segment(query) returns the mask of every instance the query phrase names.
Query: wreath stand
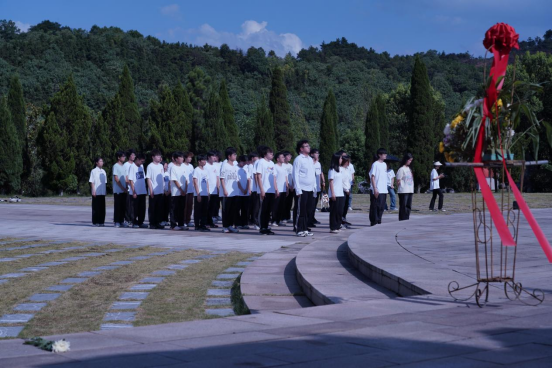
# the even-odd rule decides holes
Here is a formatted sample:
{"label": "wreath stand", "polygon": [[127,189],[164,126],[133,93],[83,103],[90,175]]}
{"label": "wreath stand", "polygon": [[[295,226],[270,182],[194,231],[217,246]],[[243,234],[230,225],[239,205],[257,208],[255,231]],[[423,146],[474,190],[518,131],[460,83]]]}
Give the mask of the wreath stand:
{"label": "wreath stand", "polygon": [[[510,186],[504,182],[505,177],[505,169],[502,161],[486,161],[482,163],[447,163],[446,165],[452,167],[479,167],[501,173],[500,178],[501,183],[498,187],[500,200],[496,200],[515,241],[516,246],[504,246],[498,237],[493,237],[493,223],[482,196],[475,184],[472,174],[472,192],[473,230],[474,234],[476,271],[477,282],[470,285],[461,287],[457,281],[451,281],[448,286],[448,293],[457,301],[467,301],[474,297],[477,304],[481,308],[485,306],[488,301],[490,284],[503,284],[505,296],[512,301],[518,300],[524,304],[534,306],[541,304],[544,300],[544,291],[537,289],[530,291],[525,289],[520,282],[516,282],[515,276],[520,216],[520,210],[511,195]],[[549,161],[528,162],[521,160],[506,160],[506,169],[511,173],[511,169],[515,167],[521,167],[520,191],[523,191],[523,179],[526,166],[547,164]],[[459,297],[465,289],[469,291],[473,289],[472,293],[466,298]]]}

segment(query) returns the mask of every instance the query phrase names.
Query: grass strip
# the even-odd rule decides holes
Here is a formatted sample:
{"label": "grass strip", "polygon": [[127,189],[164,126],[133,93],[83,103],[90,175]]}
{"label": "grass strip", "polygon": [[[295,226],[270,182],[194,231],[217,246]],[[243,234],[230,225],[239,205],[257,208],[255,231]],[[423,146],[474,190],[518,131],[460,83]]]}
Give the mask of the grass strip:
{"label": "grass strip", "polygon": [[240,273],[239,277],[235,280],[232,286],[231,291],[231,300],[233,307],[234,313],[237,315],[246,315],[250,314],[250,310],[245,303],[241,290],[241,278],[242,274]]}

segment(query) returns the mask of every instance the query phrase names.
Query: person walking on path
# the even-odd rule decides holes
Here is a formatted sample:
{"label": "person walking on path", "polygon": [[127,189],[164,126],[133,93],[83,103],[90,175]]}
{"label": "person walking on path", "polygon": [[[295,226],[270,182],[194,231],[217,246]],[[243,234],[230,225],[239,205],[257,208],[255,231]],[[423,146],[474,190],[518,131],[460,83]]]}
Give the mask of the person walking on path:
{"label": "person walking on path", "polygon": [[330,233],[339,233],[341,227],[343,214],[344,210],[347,206],[346,199],[344,194],[343,183],[345,181],[350,183],[350,179],[348,177],[348,170],[343,168],[342,163],[344,159],[340,153],[335,153],[332,157],[328,174],[330,205],[330,214],[329,218],[330,222]]}
{"label": "person walking on path", "polygon": [[107,176],[105,171],[103,168],[103,159],[100,157],[96,157],[94,161],[96,166],[91,172],[89,182],[91,186],[92,202],[92,222],[94,226],[102,227],[104,226],[106,213],[105,203]]}
{"label": "person walking on path", "polygon": [[125,153],[122,151],[117,151],[116,156],[117,162],[113,166],[112,170],[113,178],[114,209],[114,226],[117,228],[126,227],[126,224],[124,223],[126,211],[127,197],[128,190],[127,189],[127,172],[124,165],[126,157]]}
{"label": "person walking on path", "polygon": [[[344,198],[344,202],[342,211],[341,216],[341,224],[346,228],[350,228],[351,224],[347,219],[347,216],[349,208],[349,199],[351,195],[351,183],[351,179],[353,175],[350,170],[350,157],[346,155],[341,155],[340,173],[342,173],[342,186]],[[334,185],[335,188],[335,182]]]}
{"label": "person walking on path", "polygon": [[396,211],[396,199],[394,186],[395,178],[395,174],[394,170],[390,167],[390,165],[389,161],[386,161],[387,168],[387,172],[386,170],[388,180],[387,183],[387,187],[390,199],[390,206],[388,209],[387,202],[385,204],[385,210],[394,211]]}
{"label": "person walking on path", "polygon": [[440,186],[439,180],[445,176],[443,173],[439,174],[438,171],[442,164],[438,161],[434,163],[434,168],[430,175],[430,189],[433,193],[432,199],[431,199],[429,207],[429,211],[436,211],[434,208],[436,197],[439,196],[438,210],[444,212],[443,206],[444,198],[442,190]]}
{"label": "person walking on path", "polygon": [[293,165],[293,174],[296,193],[294,215],[294,229],[298,237],[304,237],[313,235],[308,228],[308,222],[309,214],[308,210],[312,208],[312,204],[315,200],[314,193],[316,186],[316,176],[314,163],[310,155],[310,146],[308,140],[301,140],[297,142],[296,149],[298,155],[295,159]]}
{"label": "person walking on path", "polygon": [[401,161],[401,165],[398,171],[396,176],[397,184],[397,190],[399,198],[399,221],[408,220],[410,215],[412,203],[414,188],[413,175],[411,170],[410,165],[413,159],[413,154],[407,153]]}
{"label": "person walking on path", "polygon": [[369,173],[370,183],[370,225],[374,226],[381,223],[388,191],[387,188],[387,167],[385,163],[385,160],[387,156],[387,151],[381,147],[377,152],[378,159],[373,163]]}
{"label": "person walking on path", "polygon": [[316,179],[316,186],[314,195],[315,199],[309,212],[309,227],[316,227],[317,224],[322,224],[315,218],[316,210],[316,206],[321,196],[323,190],[325,190],[325,181],[320,161],[319,160],[319,150],[314,148],[310,152],[310,156],[312,157],[314,164]]}

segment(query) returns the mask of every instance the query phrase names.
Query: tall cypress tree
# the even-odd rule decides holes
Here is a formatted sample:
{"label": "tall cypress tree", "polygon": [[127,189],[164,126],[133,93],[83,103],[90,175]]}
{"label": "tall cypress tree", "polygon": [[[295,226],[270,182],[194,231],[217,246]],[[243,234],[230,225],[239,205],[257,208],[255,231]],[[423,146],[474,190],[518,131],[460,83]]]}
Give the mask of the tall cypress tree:
{"label": "tall cypress tree", "polygon": [[7,104],[7,100],[4,96],[0,102],[0,188],[8,193],[19,192],[21,188],[21,177],[23,170],[23,162],[21,152],[21,146],[19,142],[18,132],[12,120],[10,112]]}
{"label": "tall cypress tree", "polygon": [[435,126],[433,109],[434,103],[430,84],[426,67],[422,60],[416,55],[411,80],[411,85],[410,108],[408,116],[408,128],[407,145],[408,151],[412,154],[415,159],[412,163],[412,167],[416,186],[417,193],[422,186],[427,184],[427,177],[432,167],[434,151],[434,130]]}
{"label": "tall cypress tree", "polygon": [[376,99],[374,99],[371,104],[369,109],[367,113],[365,124],[365,156],[368,162],[372,163],[373,158],[376,154],[377,150],[381,147],[381,141],[379,123],[379,116],[378,105]]}
{"label": "tall cypress tree", "polygon": [[274,139],[276,146],[275,150],[282,150],[286,149],[292,151],[294,146],[294,136],[293,138],[290,116],[290,108],[287,99],[287,89],[284,82],[284,77],[282,69],[280,67],[276,67],[273,72],[272,78],[272,82],[269,100],[269,105],[272,116],[274,131]]}
{"label": "tall cypress tree", "polygon": [[90,154],[92,158],[99,156],[103,158],[105,167],[108,168],[112,166],[116,159],[115,156],[115,152],[112,147],[112,142],[110,138],[110,134],[108,125],[101,114],[98,114],[92,127],[91,132],[91,152]]}
{"label": "tall cypress tree", "polygon": [[268,146],[274,150],[277,150],[274,140],[274,128],[273,124],[272,115],[267,105],[264,94],[261,101],[257,106],[255,119],[256,121],[254,133],[254,143],[255,147],[262,145]]}
{"label": "tall cypress tree", "polygon": [[11,78],[10,83],[7,102],[12,121],[17,131],[20,146],[22,154],[26,153],[27,132],[26,123],[25,101],[24,101],[22,85],[17,74]]}
{"label": "tall cypress tree", "polygon": [[200,142],[200,152],[205,152],[211,149],[216,149],[223,150],[230,145],[229,144],[228,135],[224,123],[222,113],[222,105],[219,96],[215,91],[210,91],[209,98],[205,110],[205,117],[203,133]]}
{"label": "tall cypress tree", "polygon": [[190,102],[189,95],[180,82],[179,81],[173,90],[173,96],[177,106],[178,110],[183,114],[182,121],[182,125],[181,132],[177,133],[182,141],[180,149],[183,150],[187,150],[191,149],[192,128],[193,114],[193,108]]}
{"label": "tall cypress tree", "polygon": [[234,112],[235,114],[234,108],[232,107],[227,88],[226,81],[223,79],[220,86],[219,95],[221,101],[222,111],[222,117],[226,130],[228,137],[228,145],[235,148],[239,152],[243,152],[242,144],[240,139],[238,127],[235,121]]}
{"label": "tall cypress tree", "polygon": [[55,118],[60,129],[66,141],[67,146],[71,149],[72,155],[75,162],[75,173],[77,177],[78,184],[84,185],[88,183],[90,169],[93,164],[90,155],[90,139],[91,119],[87,108],[84,103],[82,96],[78,95],[77,90],[72,73],[63,87],[52,97],[50,108],[46,113],[46,117],[51,113],[55,113]]}
{"label": "tall cypress tree", "polygon": [[320,145],[319,149],[320,153],[320,162],[323,168],[329,168],[332,156],[338,150],[337,131],[337,122],[338,118],[337,111],[336,100],[332,90],[330,89],[323,106],[320,128]]}
{"label": "tall cypress tree", "polygon": [[110,145],[108,150],[102,153],[93,154],[92,157],[96,155],[102,155],[110,158],[113,157],[118,150],[125,150],[130,147],[128,122],[125,119],[119,94],[116,94],[111,101],[108,102],[102,113],[102,117],[103,123],[107,126],[109,137],[108,141]]}
{"label": "tall cypress tree", "polygon": [[140,147],[144,147],[145,143],[143,142],[144,138],[142,119],[139,112],[134,89],[134,85],[129,68],[126,64],[120,77],[120,81],[118,93],[125,123],[123,127],[129,131],[125,133],[128,135],[128,145],[135,148]]}
{"label": "tall cypress tree", "polygon": [[74,174],[75,168],[75,163],[72,152],[57,122],[56,117],[54,112],[50,112],[47,117],[37,137],[37,145],[39,156],[42,162],[42,166],[44,170],[43,182],[45,187],[61,194],[69,187],[76,178]]}
{"label": "tall cypress tree", "polygon": [[208,86],[210,85],[211,81],[210,77],[204,73],[203,69],[196,67],[188,73],[187,77],[188,81],[186,84],[186,88],[189,94],[189,98],[193,109],[192,118],[192,130],[191,145],[195,150],[197,152],[201,151],[201,143],[198,143],[203,135],[202,128],[204,124],[204,111],[206,103],[206,97]]}
{"label": "tall cypress tree", "polygon": [[376,99],[377,108],[378,112],[379,130],[380,134],[380,146],[389,150],[389,125],[386,110],[386,101],[385,97],[381,94],[379,94]]}

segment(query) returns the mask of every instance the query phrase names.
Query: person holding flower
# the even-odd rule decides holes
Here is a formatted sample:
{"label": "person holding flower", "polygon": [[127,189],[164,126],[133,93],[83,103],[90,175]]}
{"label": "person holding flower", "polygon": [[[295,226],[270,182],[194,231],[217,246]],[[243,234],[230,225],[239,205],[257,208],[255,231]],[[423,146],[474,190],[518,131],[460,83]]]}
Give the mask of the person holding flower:
{"label": "person holding flower", "polygon": [[438,161],[434,163],[434,168],[430,175],[430,189],[433,193],[433,195],[428,209],[435,212],[434,208],[436,197],[439,196],[438,210],[444,212],[443,205],[443,198],[444,198],[442,190],[440,186],[439,180],[445,177],[444,173],[439,174],[438,171],[442,164]]}

